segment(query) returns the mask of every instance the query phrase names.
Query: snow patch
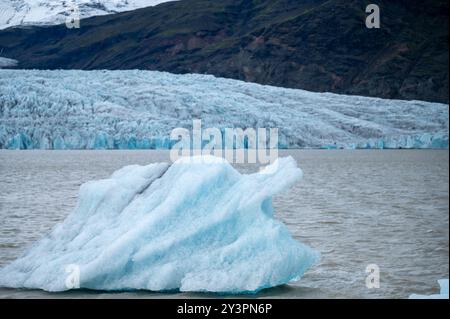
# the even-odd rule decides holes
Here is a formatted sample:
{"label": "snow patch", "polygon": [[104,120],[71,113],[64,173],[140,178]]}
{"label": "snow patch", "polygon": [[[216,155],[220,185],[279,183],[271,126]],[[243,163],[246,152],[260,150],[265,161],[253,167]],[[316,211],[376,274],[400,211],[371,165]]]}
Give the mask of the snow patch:
{"label": "snow patch", "polygon": [[70,13],[70,9],[75,6],[79,9],[80,19],[85,18],[133,10],[156,5],[162,3],[177,0],[82,0],[69,0],[65,1],[57,0],[2,0],[0,3],[0,30],[6,28],[15,26],[36,25],[53,25],[65,23],[67,17]]}

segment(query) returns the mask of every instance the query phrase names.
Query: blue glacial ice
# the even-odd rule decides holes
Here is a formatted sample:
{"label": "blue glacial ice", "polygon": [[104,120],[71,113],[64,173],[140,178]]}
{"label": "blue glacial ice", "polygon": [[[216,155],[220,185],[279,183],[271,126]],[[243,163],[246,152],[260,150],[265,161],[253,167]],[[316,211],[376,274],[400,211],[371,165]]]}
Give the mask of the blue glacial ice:
{"label": "blue glacial ice", "polygon": [[176,75],[160,72],[131,70],[127,71],[80,71],[0,70],[0,148],[15,149],[168,149],[177,141],[170,141],[170,132],[177,127],[192,129],[193,119],[200,119],[205,128],[279,128],[279,147],[286,148],[370,149],[399,148],[448,148],[448,105],[429,102],[392,100],[325,93],[314,93],[302,90],[279,88],[197,74]]}
{"label": "blue glacial ice", "polygon": [[437,281],[440,287],[440,293],[438,294],[428,295],[424,295],[414,294],[410,295],[409,299],[449,299],[449,279],[441,279]]}
{"label": "blue glacial ice", "polygon": [[[176,290],[239,293],[252,292],[298,280],[319,258],[319,253],[292,238],[286,226],[275,218],[272,203],[272,196],[290,187],[303,176],[292,157],[279,159],[265,170],[249,175],[242,175],[223,159],[210,156],[194,157],[194,161],[184,157],[171,165],[161,163],[144,166],[127,166],[117,171],[108,179],[89,182],[81,186],[77,207],[64,222],[56,226],[51,233],[33,245],[23,256],[0,270],[0,287],[37,288],[49,291],[62,291],[75,287],[103,290],[127,290],[142,289],[156,291]],[[79,285],[68,286],[66,271],[75,265],[79,272]]]}

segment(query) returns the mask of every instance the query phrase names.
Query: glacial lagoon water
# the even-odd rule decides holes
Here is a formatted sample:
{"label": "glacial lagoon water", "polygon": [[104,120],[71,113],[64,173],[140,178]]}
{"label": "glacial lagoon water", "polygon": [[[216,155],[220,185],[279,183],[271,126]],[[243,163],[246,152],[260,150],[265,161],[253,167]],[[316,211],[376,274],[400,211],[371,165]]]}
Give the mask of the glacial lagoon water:
{"label": "glacial lagoon water", "polygon": [[[438,292],[437,279],[449,277],[449,181],[448,150],[360,150],[356,151],[293,150],[281,152],[280,156],[292,155],[304,172],[304,178],[290,190],[274,198],[275,215],[286,224],[295,238],[321,252],[321,262],[306,273],[299,282],[262,291],[256,295],[244,295],[253,298],[407,298],[411,293],[430,294]],[[169,153],[164,151],[0,151],[0,266],[5,265],[21,255],[28,246],[48,232],[68,215],[76,204],[79,185],[87,181],[109,177],[112,172],[125,165],[169,161]],[[49,293],[37,290],[10,289],[0,288],[0,297],[29,298],[180,298],[218,297],[212,294],[188,293],[121,292],[111,293],[84,290],[59,293]],[[380,288],[366,288],[366,266],[376,264],[380,271]],[[259,169],[254,165],[236,165],[240,171],[247,173]]]}

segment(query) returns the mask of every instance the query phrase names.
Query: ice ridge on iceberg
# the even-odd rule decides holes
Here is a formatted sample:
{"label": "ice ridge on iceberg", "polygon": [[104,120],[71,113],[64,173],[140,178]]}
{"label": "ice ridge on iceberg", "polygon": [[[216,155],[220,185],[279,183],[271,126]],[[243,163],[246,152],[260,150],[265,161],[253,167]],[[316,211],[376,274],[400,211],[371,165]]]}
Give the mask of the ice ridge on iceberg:
{"label": "ice ridge on iceberg", "polygon": [[171,165],[160,163],[143,166],[127,166],[117,171],[108,179],[89,182],[80,186],[78,205],[64,222],[58,225],[46,236],[35,244],[21,257],[0,270],[0,287],[35,288],[51,291],[62,291],[74,288],[67,285],[67,267],[75,265],[79,273],[79,281],[76,287],[101,290],[130,290],[139,289],[155,291],[179,290],[236,293],[252,292],[298,280],[319,258],[319,253],[293,239],[285,225],[273,217],[272,196],[291,186],[303,176],[293,157],[281,158],[261,172],[245,175],[238,172],[225,160],[210,156],[181,159]]}
{"label": "ice ridge on iceberg", "polygon": [[0,149],[169,149],[176,141],[170,139],[171,132],[176,128],[192,129],[194,120],[202,120],[203,128],[216,128],[222,131],[227,128],[279,128],[279,148],[337,148],[351,149],[448,148],[448,105],[416,101],[405,101],[311,92],[302,90],[274,87],[198,74],[177,75],[163,72],[136,70],[119,71],[39,70],[2,70],[0,72]]}

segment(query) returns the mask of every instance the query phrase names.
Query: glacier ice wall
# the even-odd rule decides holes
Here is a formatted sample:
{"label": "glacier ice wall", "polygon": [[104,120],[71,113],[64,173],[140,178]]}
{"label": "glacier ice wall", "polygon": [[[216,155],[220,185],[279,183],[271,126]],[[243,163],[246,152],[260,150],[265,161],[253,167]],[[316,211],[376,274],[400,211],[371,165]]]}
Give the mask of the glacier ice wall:
{"label": "glacier ice wall", "polygon": [[204,128],[279,128],[279,147],[284,148],[448,148],[448,105],[415,101],[403,101],[310,92],[302,90],[279,88],[197,74],[179,75],[149,71],[76,71],[0,70],[0,148],[17,149],[167,149],[176,142],[170,140],[170,132],[177,127],[191,129],[193,119],[201,119]]}
{"label": "glacier ice wall", "polygon": [[[279,159],[264,171],[249,175],[242,175],[223,159],[206,156],[180,159],[171,166],[163,163],[144,166],[128,166],[116,172],[109,179],[85,183],[80,189],[78,205],[72,213],[48,235],[34,245],[20,258],[0,270],[0,286],[9,287],[39,288],[50,291],[61,291],[75,287],[104,290],[144,289],[155,291],[174,290],[242,293],[253,292],[299,279],[320,257],[317,252],[293,239],[284,224],[273,217],[272,196],[292,185],[302,176],[302,172],[291,157]],[[79,285],[73,286],[67,284],[67,269],[78,269]]]}

